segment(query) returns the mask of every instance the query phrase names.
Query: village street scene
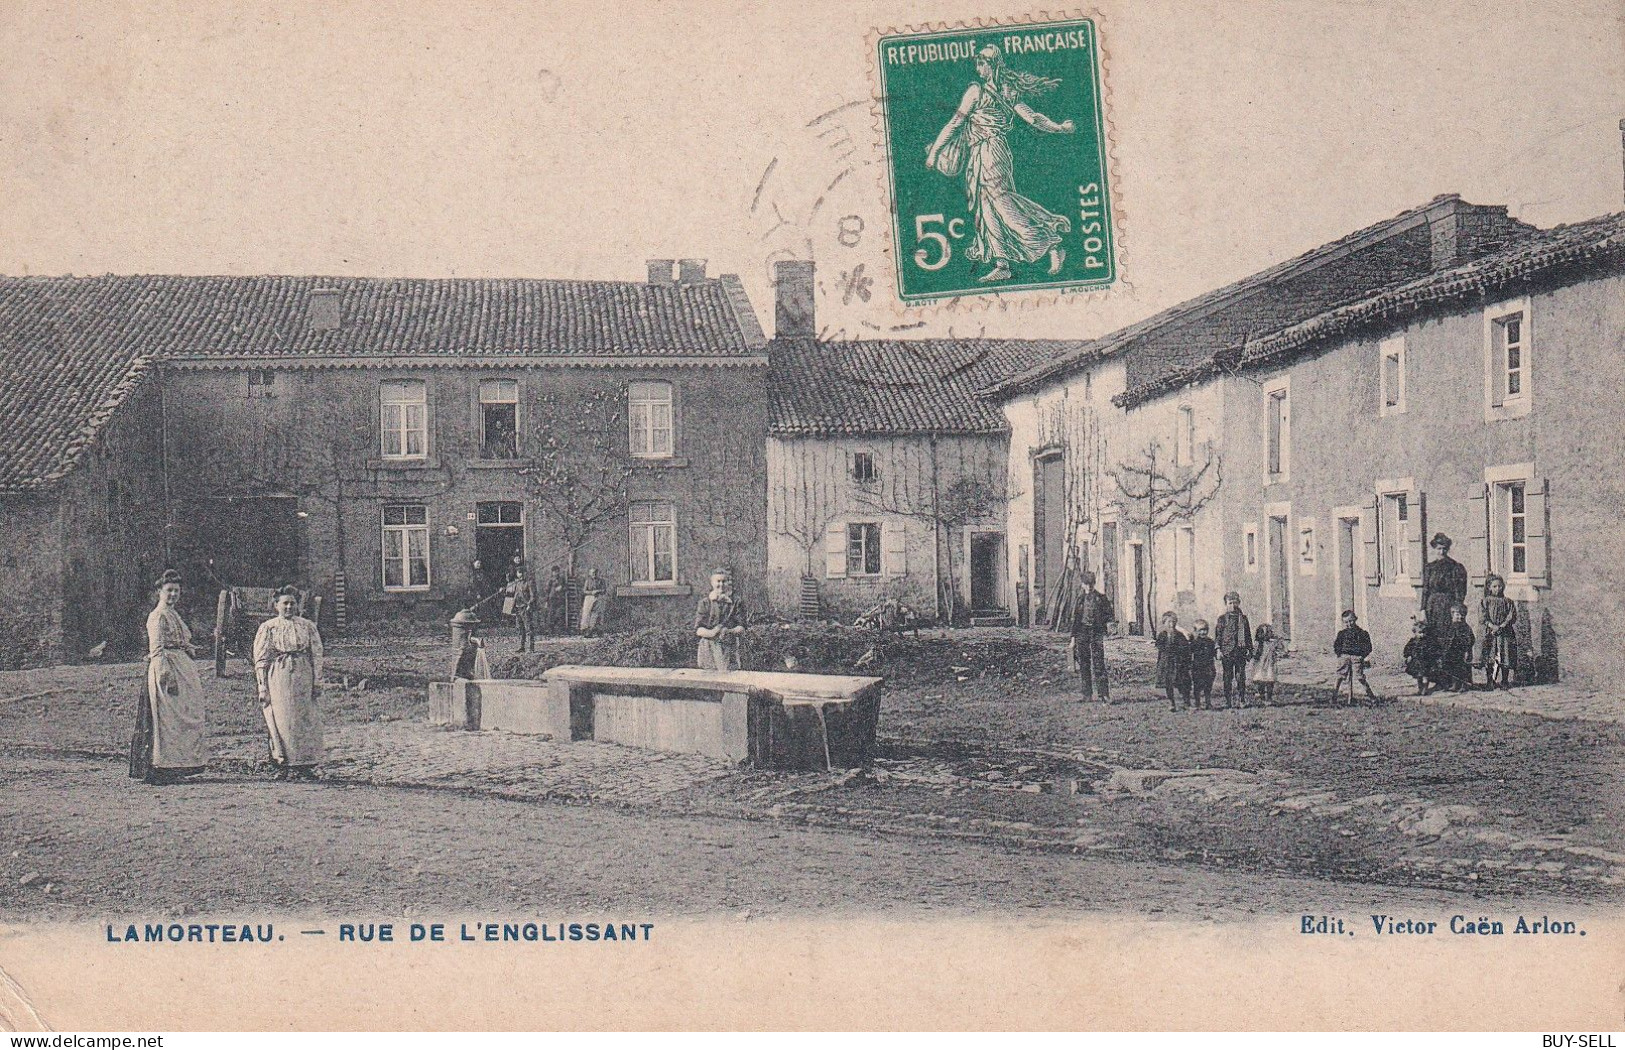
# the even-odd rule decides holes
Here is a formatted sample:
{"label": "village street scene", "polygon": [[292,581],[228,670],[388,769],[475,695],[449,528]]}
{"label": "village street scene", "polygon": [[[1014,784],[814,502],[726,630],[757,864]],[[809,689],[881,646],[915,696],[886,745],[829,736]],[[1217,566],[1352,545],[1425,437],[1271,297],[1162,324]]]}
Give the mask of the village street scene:
{"label": "village street scene", "polygon": [[[0,298],[0,920],[23,923],[266,914],[393,917],[559,911],[698,916],[1103,914],[1216,923],[1365,912],[1578,917],[1625,903],[1625,583],[1620,375],[1625,373],[1625,221],[1618,116],[1575,126],[1607,161],[1604,205],[1557,215],[1510,173],[1454,192],[1450,159],[1403,199],[1354,199],[1350,181],[1323,172],[1324,223],[1253,223],[1246,250],[1191,261],[1184,284],[1156,285],[1157,221],[1128,226],[1118,270],[1157,294],[1030,307],[1012,290],[981,314],[888,312],[891,214],[816,214],[820,240],[781,237],[789,152],[750,122],[714,154],[751,153],[737,216],[648,251],[615,232],[550,269],[548,252],[599,233],[588,218],[527,256],[491,253],[482,266],[396,268],[311,249],[301,266],[146,265],[9,269]],[[922,171],[969,121],[972,161],[944,184],[980,203],[936,236],[979,283],[1086,259],[1082,230],[1010,189],[1010,136],[1074,134],[1070,119],[1008,102],[1045,87],[992,47],[965,56]],[[823,155],[873,130],[867,92],[849,86],[787,125]],[[1142,173],[1127,215],[1172,212]],[[575,81],[543,69],[524,90],[568,95]],[[812,192],[853,193],[845,169]],[[522,218],[482,199],[493,227]]]}

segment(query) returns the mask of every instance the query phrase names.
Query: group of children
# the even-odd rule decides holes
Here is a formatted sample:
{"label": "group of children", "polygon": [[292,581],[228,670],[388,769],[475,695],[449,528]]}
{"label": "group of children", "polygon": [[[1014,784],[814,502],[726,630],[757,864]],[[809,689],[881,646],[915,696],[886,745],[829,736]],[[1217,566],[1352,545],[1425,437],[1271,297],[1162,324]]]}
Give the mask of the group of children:
{"label": "group of children", "polygon": [[[1472,629],[1466,622],[1468,611],[1464,604],[1457,603],[1450,606],[1448,623],[1432,624],[1421,616],[1413,622],[1412,634],[1403,651],[1406,672],[1416,681],[1419,695],[1426,695],[1437,688],[1455,691],[1475,689],[1473,674],[1475,639]],[[1505,580],[1492,573],[1486,580],[1480,610],[1484,633],[1478,661],[1486,670],[1487,685],[1492,688],[1509,686],[1517,667],[1516,606],[1505,594]]]}
{"label": "group of children", "polygon": [[1261,704],[1273,704],[1277,661],[1286,655],[1287,645],[1276,636],[1271,624],[1260,624],[1255,632],[1241,607],[1239,594],[1232,592],[1225,594],[1226,612],[1219,617],[1213,636],[1209,634],[1210,624],[1200,618],[1193,623],[1194,636],[1187,636],[1179,627],[1176,613],[1164,612],[1156,638],[1158,683],[1163,686],[1172,710],[1213,708],[1213,688],[1221,666],[1223,671],[1222,691],[1226,707],[1248,707],[1247,689],[1249,678],[1256,689]]}

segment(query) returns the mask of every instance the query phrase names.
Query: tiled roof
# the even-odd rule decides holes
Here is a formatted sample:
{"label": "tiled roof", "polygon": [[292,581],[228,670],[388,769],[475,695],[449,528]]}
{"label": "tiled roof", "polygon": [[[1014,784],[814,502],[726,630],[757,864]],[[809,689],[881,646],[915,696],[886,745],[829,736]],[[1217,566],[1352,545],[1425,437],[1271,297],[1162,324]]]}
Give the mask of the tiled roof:
{"label": "tiled roof", "polygon": [[[34,490],[63,476],[137,382],[144,364],[155,359],[225,360],[244,356],[286,359],[289,364],[417,357],[455,362],[472,357],[687,357],[701,359],[746,358],[763,353],[766,340],[736,277],[727,275],[686,284],[507,279],[378,279],[343,277],[192,277],[184,276],[0,277],[0,492]],[[323,331],[310,324],[312,292],[335,291],[342,323]]]}
{"label": "tiled roof", "polygon": [[1001,434],[1009,429],[998,405],[981,392],[1005,378],[1060,355],[1076,353],[1081,343],[1061,340],[941,339],[824,342],[807,339],[776,339],[769,349],[770,434],[781,437],[838,435]]}
{"label": "tiled roof", "polygon": [[[1234,347],[1428,273],[1434,261],[1429,222],[1460,213],[1466,216],[1483,251],[1494,240],[1514,240],[1534,234],[1534,228],[1505,217],[1505,209],[1468,205],[1453,195],[1446,195],[1185,302],[1087,344],[1082,357],[1124,356],[1128,397],[1165,384],[1169,377],[1182,375]],[[1000,386],[999,394],[1026,392],[1063,377],[1081,362],[1062,358],[1016,376]]]}
{"label": "tiled roof", "polygon": [[1522,289],[1582,278],[1605,269],[1625,267],[1625,211],[1543,231],[1501,251],[1403,282],[1272,331],[1264,331],[1180,370],[1128,391],[1114,400],[1123,407],[1140,404],[1166,392],[1211,377],[1224,369],[1274,365],[1329,339],[1377,326],[1389,326],[1440,306],[1514,294]]}

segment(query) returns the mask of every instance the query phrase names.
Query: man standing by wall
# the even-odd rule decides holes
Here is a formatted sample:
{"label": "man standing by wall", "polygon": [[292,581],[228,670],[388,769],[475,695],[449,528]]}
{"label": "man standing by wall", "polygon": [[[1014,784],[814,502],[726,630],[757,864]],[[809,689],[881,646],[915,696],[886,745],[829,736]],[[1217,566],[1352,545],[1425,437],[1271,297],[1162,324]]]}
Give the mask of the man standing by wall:
{"label": "man standing by wall", "polygon": [[712,574],[710,594],[700,600],[695,617],[695,633],[698,639],[697,665],[701,668],[723,671],[740,669],[739,649],[740,639],[745,630],[746,610],[734,597],[732,576],[726,569],[719,569]]}
{"label": "man standing by wall", "polygon": [[1072,646],[1081,679],[1081,701],[1086,702],[1096,695],[1103,704],[1111,703],[1103,643],[1111,622],[1115,619],[1110,600],[1095,588],[1096,577],[1094,572],[1085,570],[1079,578],[1082,589],[1076,596],[1072,618]]}

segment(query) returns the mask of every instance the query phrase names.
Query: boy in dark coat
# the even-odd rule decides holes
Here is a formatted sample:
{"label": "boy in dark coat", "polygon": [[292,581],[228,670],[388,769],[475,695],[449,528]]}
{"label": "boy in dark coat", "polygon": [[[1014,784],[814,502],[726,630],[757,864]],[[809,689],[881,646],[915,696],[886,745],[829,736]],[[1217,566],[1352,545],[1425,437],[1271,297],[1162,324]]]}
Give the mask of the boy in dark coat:
{"label": "boy in dark coat", "polygon": [[1437,672],[1437,649],[1428,633],[1426,621],[1418,618],[1412,624],[1412,636],[1406,643],[1403,650],[1405,671],[1416,681],[1418,695],[1428,695],[1432,690]]}
{"label": "boy in dark coat", "polygon": [[1341,700],[1343,684],[1347,681],[1349,693],[1349,702],[1352,706],[1356,701],[1354,686],[1357,681],[1364,690],[1368,700],[1375,702],[1377,698],[1364,675],[1365,664],[1373,649],[1369,633],[1358,625],[1356,615],[1351,609],[1341,615],[1342,628],[1334,638],[1334,654],[1339,658],[1338,699]]}
{"label": "boy in dark coat", "polygon": [[1191,655],[1190,640],[1178,628],[1176,614],[1167,611],[1161,618],[1161,628],[1156,637],[1158,681],[1163,685],[1172,710],[1178,711],[1182,705],[1188,709],[1191,705]]}
{"label": "boy in dark coat", "polygon": [[1191,677],[1193,700],[1196,708],[1212,710],[1212,691],[1216,673],[1217,646],[1209,634],[1209,624],[1204,620],[1197,619],[1193,624],[1195,635],[1190,643],[1191,653]]}
{"label": "boy in dark coat", "polygon": [[[1247,616],[1241,610],[1239,593],[1232,591],[1224,595],[1226,612],[1219,617],[1215,629],[1215,645],[1223,670],[1223,690],[1227,706],[1247,706],[1247,668],[1253,654],[1253,629]],[[1233,684],[1236,691],[1237,700],[1233,700]]]}

